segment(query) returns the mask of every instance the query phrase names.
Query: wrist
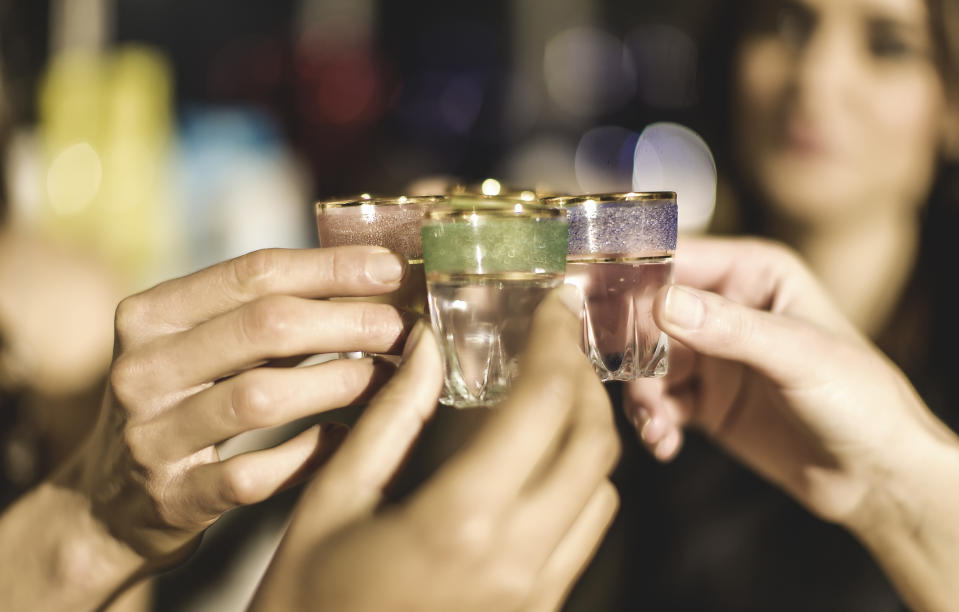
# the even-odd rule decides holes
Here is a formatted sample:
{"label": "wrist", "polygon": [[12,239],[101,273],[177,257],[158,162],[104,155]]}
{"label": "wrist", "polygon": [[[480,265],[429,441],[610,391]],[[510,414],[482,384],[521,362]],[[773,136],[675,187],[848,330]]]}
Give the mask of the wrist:
{"label": "wrist", "polygon": [[91,514],[89,500],[75,490],[51,480],[42,483],[15,503],[0,519],[1,566],[17,570],[1,573],[0,588],[12,610],[77,610],[98,609],[138,578],[144,567],[142,558],[113,537],[105,527]]}
{"label": "wrist", "polygon": [[959,596],[959,586],[954,577],[959,574],[959,521],[954,520],[959,512],[959,442],[954,433],[930,416],[912,435],[902,435],[887,453],[883,467],[872,471],[867,494],[860,508],[845,525],[872,554],[912,609],[947,610]]}
{"label": "wrist", "polygon": [[949,502],[959,480],[959,440],[953,432],[933,417],[923,405],[922,409],[929,417],[915,427],[901,429],[894,441],[884,445],[874,453],[875,460],[863,475],[865,494],[859,508],[843,521],[843,526],[861,538],[873,539],[882,533],[888,534],[891,529],[914,534],[917,526],[926,521],[929,515]]}

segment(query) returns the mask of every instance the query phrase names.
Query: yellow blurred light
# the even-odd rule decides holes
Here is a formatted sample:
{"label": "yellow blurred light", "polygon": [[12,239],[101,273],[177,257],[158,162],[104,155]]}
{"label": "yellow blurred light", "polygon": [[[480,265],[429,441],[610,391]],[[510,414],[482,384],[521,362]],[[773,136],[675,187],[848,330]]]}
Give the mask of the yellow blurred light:
{"label": "yellow blurred light", "polygon": [[525,190],[520,193],[520,198],[522,201],[531,202],[535,200],[536,196],[535,192],[527,190]]}
{"label": "yellow blurred light", "polygon": [[84,142],[75,144],[61,151],[49,166],[46,179],[46,185],[51,206],[55,213],[61,216],[70,216],[80,213],[92,203],[100,188],[103,173],[100,157],[90,144]]}
{"label": "yellow blurred light", "polygon": [[499,181],[491,178],[482,181],[481,190],[484,195],[491,196],[497,196],[500,194],[502,187]]}

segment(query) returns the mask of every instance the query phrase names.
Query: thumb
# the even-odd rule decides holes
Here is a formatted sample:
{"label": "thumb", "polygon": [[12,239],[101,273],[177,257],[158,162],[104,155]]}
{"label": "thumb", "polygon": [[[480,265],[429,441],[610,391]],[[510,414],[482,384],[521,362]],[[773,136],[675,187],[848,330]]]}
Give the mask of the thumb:
{"label": "thumb", "polygon": [[298,505],[298,515],[301,508],[312,531],[327,532],[372,510],[381,501],[384,487],[389,483],[419,435],[425,422],[434,413],[443,379],[443,368],[438,348],[428,325],[420,321],[408,337],[402,365],[387,385],[375,396],[347,438],[305,491]]}
{"label": "thumb", "polygon": [[653,306],[654,320],[663,331],[699,354],[739,362],[750,367],[783,387],[805,386],[816,380],[824,368],[823,359],[829,352],[829,339],[823,331],[805,321],[744,306],[716,294],[678,285],[673,285],[660,291]]}

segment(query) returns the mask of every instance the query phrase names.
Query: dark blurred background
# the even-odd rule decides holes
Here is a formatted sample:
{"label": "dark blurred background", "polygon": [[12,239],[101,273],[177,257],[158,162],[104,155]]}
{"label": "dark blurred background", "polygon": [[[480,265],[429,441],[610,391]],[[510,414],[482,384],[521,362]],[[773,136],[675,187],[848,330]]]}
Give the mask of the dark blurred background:
{"label": "dark blurred background", "polygon": [[[774,178],[787,196],[812,193],[815,206],[785,206],[747,181],[761,173],[729,172],[731,142],[757,134],[752,114],[736,134],[728,126],[732,101],[728,73],[704,67],[711,56],[722,67],[738,35],[757,31],[798,53],[781,54],[783,71],[844,79],[850,87],[811,87],[803,94],[858,91],[868,110],[886,110],[887,89],[929,62],[908,44],[877,45],[855,21],[841,20],[858,63],[837,64],[884,77],[865,87],[857,71],[834,73],[832,56],[808,69],[803,45],[811,35],[810,4],[819,16],[840,12],[853,2],[807,2],[798,22],[794,2],[729,2],[716,12],[719,0],[531,0],[497,1],[271,0],[0,0],[0,146],[2,157],[1,231],[13,229],[65,248],[57,260],[37,247],[14,265],[0,256],[0,389],[17,388],[16,406],[0,392],[1,448],[41,448],[41,435],[16,423],[38,413],[36,431],[75,444],[97,408],[99,378],[110,362],[113,308],[120,296],[256,248],[316,245],[313,201],[365,192],[410,195],[441,192],[453,183],[575,193],[665,188],[678,191],[681,231],[703,231],[710,223],[717,192],[714,160],[696,132],[709,131],[720,165],[719,207],[711,229],[764,233],[802,247],[797,231],[851,214],[871,218],[875,193],[861,188],[854,198],[837,198],[817,180],[790,171]],[[903,608],[864,550],[836,527],[818,523],[801,508],[693,435],[675,463],[660,467],[641,450],[618,410],[625,452],[615,479],[622,495],[622,511],[595,562],[572,594],[567,610],[675,609],[898,610]],[[929,161],[941,178],[905,205],[922,252],[909,255],[912,280],[887,300],[890,311],[869,333],[907,372],[931,406],[954,407],[955,299],[942,277],[943,263],[954,261],[958,182],[955,150],[949,164]],[[139,610],[242,610],[281,534],[294,492],[229,514],[210,529],[188,566],[162,577],[154,599],[144,595]],[[823,165],[868,187],[935,143],[902,149],[902,134],[858,111],[842,118],[877,136],[878,164],[869,156]],[[3,464],[0,505],[39,480],[59,456],[35,451]],[[881,290],[898,264],[877,265],[875,241],[856,242],[859,256],[828,288],[837,297],[870,273]],[[50,401],[29,403],[20,387],[64,395],[92,389],[93,413],[58,410]],[[35,381],[18,372],[21,345],[48,362]],[[937,64],[941,85],[955,88],[955,64]],[[909,117],[921,95],[893,99]],[[902,3],[911,13],[956,2]],[[428,445],[452,445],[436,426]],[[827,258],[816,274],[829,273],[840,260]],[[867,15],[882,2],[858,2]],[[840,133],[826,120],[819,135]],[[944,43],[957,40],[943,28]]]}
{"label": "dark blurred background", "polygon": [[[74,241],[86,242],[117,264],[136,286],[260,246],[297,246],[313,242],[310,202],[319,198],[365,192],[395,193],[437,190],[450,181],[474,183],[491,176],[511,185],[569,192],[630,187],[635,141],[646,124],[664,120],[684,121],[697,100],[697,37],[705,0],[630,2],[619,0],[543,0],[478,2],[321,0],[259,2],[127,0],[8,2],[4,7],[2,49],[10,138],[6,173],[13,220],[41,224]],[[72,181],[84,164],[101,167],[101,184],[63,187],[78,201],[58,202],[49,180]],[[145,177],[139,189],[113,183],[117,174]],[[57,157],[79,141],[93,148]],[[159,175],[146,167],[160,160],[166,165]],[[139,247],[121,234],[141,233]],[[104,215],[117,230],[106,236]]]}
{"label": "dark blurred background", "polygon": [[[424,193],[443,191],[450,183],[477,185],[491,177],[510,187],[566,192],[623,191],[638,186],[634,152],[645,127],[662,121],[693,125],[699,101],[697,39],[708,0],[550,0],[492,1],[276,0],[269,2],[158,0],[0,0],[0,136],[3,148],[3,223],[91,257],[116,286],[116,293],[102,292],[106,309],[63,284],[67,270],[52,278],[20,270],[24,293],[41,293],[58,311],[10,314],[17,326],[63,319],[64,302],[79,322],[107,314],[93,349],[72,334],[87,323],[52,330],[48,345],[31,335],[31,345],[44,355],[63,355],[64,343],[100,356],[92,371],[109,361],[111,299],[256,248],[315,246],[314,200],[363,192]],[[151,606],[161,610],[242,610],[272,553],[295,491],[250,509],[233,512],[211,529],[190,564],[161,578]],[[626,561],[636,555],[658,564],[638,535],[646,525],[613,532],[599,561],[573,595],[569,610],[629,609],[641,599],[628,574],[649,569]],[[10,492],[22,491],[43,474],[42,460],[32,459],[8,468]],[[686,228],[703,229],[711,210],[715,173],[705,180],[706,210]],[[628,447],[626,462],[650,461],[635,444]],[[78,361],[65,354],[59,372],[75,372]],[[83,423],[63,425],[82,433]]]}

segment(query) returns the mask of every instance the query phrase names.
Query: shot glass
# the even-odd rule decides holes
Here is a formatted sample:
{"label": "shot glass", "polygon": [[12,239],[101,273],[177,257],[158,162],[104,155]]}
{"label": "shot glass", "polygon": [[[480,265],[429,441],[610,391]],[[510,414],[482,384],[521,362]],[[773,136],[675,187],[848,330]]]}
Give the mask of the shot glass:
{"label": "shot glass", "polygon": [[[320,246],[327,247],[358,245],[381,246],[407,258],[408,267],[400,288],[396,291],[382,295],[359,298],[338,298],[342,300],[357,300],[390,304],[423,315],[426,310],[426,285],[423,267],[423,256],[420,232],[420,223],[425,210],[444,201],[444,196],[400,197],[376,197],[365,194],[354,199],[318,202],[315,206],[317,227]],[[361,358],[368,355],[361,352],[341,353],[341,357]]]}
{"label": "shot glass", "polygon": [[319,242],[322,247],[357,245],[381,246],[407,258],[408,268],[401,287],[397,291],[379,296],[367,297],[362,300],[390,303],[398,307],[424,314],[426,305],[426,292],[420,231],[420,222],[425,210],[444,201],[444,196],[407,197],[403,196],[386,198],[367,196],[361,196],[353,200],[318,202],[315,207]]}
{"label": "shot glass", "polygon": [[579,286],[584,296],[584,349],[602,381],[629,381],[637,378],[662,376],[668,369],[668,337],[657,328],[652,318],[652,302],[659,289],[672,282],[672,264],[677,238],[677,209],[676,194],[672,192],[643,192],[546,198],[544,203],[567,210],[568,215],[569,237],[566,282]]}
{"label": "shot glass", "polygon": [[453,196],[446,206],[433,207],[425,213],[422,224],[422,241],[431,321],[443,354],[445,373],[441,403],[458,408],[490,406],[502,400],[517,372],[517,358],[525,344],[532,314],[545,295],[563,282],[568,238],[566,213],[562,210],[512,198]]}

